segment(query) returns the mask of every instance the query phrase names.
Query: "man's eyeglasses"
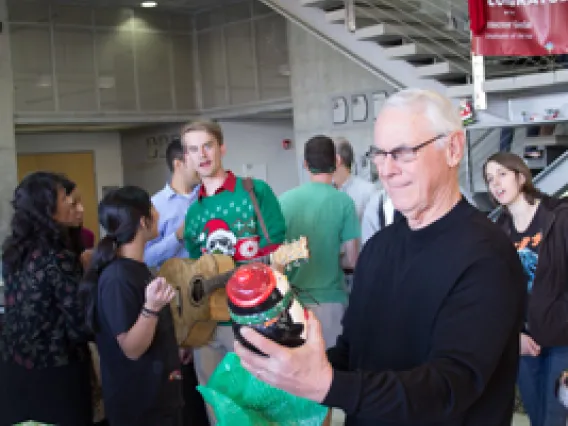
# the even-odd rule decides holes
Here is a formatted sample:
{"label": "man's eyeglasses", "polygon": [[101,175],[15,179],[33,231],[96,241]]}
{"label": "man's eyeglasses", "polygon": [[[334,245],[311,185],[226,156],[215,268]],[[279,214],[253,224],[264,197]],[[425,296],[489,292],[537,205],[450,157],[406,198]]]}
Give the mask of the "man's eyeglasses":
{"label": "man's eyeglasses", "polygon": [[380,149],[375,146],[371,146],[367,155],[372,159],[376,159],[379,164],[383,164],[389,154],[391,155],[394,161],[405,163],[411,162],[416,159],[419,150],[439,139],[446,136],[446,134],[440,134],[418,145],[412,147],[402,146],[389,151],[385,151]]}

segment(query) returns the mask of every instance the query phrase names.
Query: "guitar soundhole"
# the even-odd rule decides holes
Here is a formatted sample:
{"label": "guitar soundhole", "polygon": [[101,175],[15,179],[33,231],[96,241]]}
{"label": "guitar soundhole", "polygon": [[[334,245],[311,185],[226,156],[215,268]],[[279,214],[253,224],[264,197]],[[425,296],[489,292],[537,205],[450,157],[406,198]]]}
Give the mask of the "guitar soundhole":
{"label": "guitar soundhole", "polygon": [[200,304],[204,298],[205,297],[205,293],[203,279],[200,277],[196,277],[193,282],[191,294],[192,303],[193,302],[196,304]]}

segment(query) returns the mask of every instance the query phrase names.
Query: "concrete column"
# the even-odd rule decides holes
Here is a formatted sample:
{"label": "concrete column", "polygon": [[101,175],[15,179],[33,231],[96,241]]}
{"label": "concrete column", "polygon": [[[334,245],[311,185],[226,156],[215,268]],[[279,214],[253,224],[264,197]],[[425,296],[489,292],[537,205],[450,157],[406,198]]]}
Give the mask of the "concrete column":
{"label": "concrete column", "polygon": [[12,209],[10,203],[17,180],[17,170],[14,125],[14,87],[11,56],[7,21],[8,17],[6,4],[6,0],[0,0],[0,22],[2,22],[2,32],[0,35],[0,244],[3,242],[9,228],[9,224],[12,213]]}

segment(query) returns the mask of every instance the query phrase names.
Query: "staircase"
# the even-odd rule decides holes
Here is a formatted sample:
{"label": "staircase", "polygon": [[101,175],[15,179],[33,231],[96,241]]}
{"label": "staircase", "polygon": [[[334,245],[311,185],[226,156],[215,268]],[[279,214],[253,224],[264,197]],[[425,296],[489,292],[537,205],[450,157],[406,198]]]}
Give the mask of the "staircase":
{"label": "staircase", "polygon": [[419,77],[425,79],[433,79],[447,86],[469,83],[471,70],[469,50],[469,34],[462,22],[461,30],[442,10],[435,9],[428,12],[423,11],[424,3],[416,0],[391,2],[378,0],[359,2],[353,5],[351,12],[337,1],[327,0],[300,0],[304,6],[318,7],[325,11],[325,18],[328,23],[343,24],[354,22],[354,36],[357,40],[374,42],[384,49],[386,57],[390,60],[403,60],[414,66]]}
{"label": "staircase", "polygon": [[[473,96],[472,71],[470,51],[470,37],[467,19],[467,1],[461,0],[260,0],[318,36],[366,68],[385,79],[395,87],[420,87],[434,89],[454,98]],[[485,79],[484,90],[490,95],[563,84],[568,86],[568,60],[558,56],[540,58],[526,57],[485,57]],[[503,121],[503,114],[497,113],[493,118],[495,122]],[[491,104],[488,111],[491,122]]]}
{"label": "staircase", "polygon": [[[467,4],[466,0],[259,0],[321,39],[357,63],[388,82],[395,88],[414,87],[435,90],[455,99],[474,95]],[[519,117],[519,103],[523,104],[525,97],[532,95],[531,89],[538,89],[539,94],[568,91],[568,55],[543,57],[485,57],[483,90],[487,93],[487,111],[477,111],[477,124],[468,127],[468,156],[461,170],[460,182],[474,197],[481,209],[490,210],[491,206],[481,174],[481,166],[489,155],[499,150],[500,131],[503,126],[528,126]],[[568,153],[538,175],[535,181],[545,193],[555,194],[564,189],[568,180]],[[523,155],[525,127],[517,129],[513,151]],[[545,101],[539,103],[539,108],[552,107]],[[512,113],[511,103],[516,103],[517,113]]]}

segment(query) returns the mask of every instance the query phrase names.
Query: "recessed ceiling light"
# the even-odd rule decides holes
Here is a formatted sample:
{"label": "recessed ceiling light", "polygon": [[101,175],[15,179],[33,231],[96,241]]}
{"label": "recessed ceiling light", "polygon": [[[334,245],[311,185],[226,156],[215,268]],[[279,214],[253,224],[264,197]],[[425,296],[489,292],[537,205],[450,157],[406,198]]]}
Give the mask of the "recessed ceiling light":
{"label": "recessed ceiling light", "polygon": [[155,1],[145,1],[141,3],[141,7],[146,8],[152,8],[157,6],[157,2]]}

